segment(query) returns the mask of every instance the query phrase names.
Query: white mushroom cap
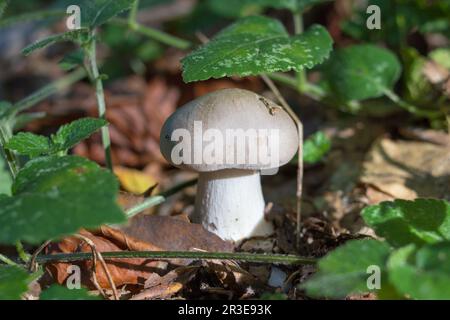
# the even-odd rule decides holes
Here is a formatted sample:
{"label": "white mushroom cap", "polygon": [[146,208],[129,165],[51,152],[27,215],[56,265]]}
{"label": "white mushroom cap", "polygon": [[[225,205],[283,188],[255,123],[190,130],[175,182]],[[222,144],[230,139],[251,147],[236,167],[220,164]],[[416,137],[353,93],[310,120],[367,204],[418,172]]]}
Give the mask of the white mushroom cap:
{"label": "white mushroom cap", "polygon": [[[178,167],[203,172],[215,171],[225,169],[244,169],[251,170],[272,169],[282,166],[292,159],[298,149],[298,135],[296,125],[287,113],[280,107],[270,100],[250,91],[241,89],[224,89],[207,94],[192,101],[181,107],[166,120],[161,132],[160,145],[161,151],[166,160]],[[172,133],[177,129],[184,128],[194,135],[194,125],[195,121],[201,121],[203,132],[209,129],[217,129],[225,138],[227,129],[256,130],[257,134],[257,149],[269,147],[267,135],[261,136],[259,131],[277,129],[278,133],[278,144],[271,150],[278,153],[278,163],[261,163],[258,158],[256,163],[249,158],[250,148],[255,146],[245,142],[245,163],[222,164],[190,163],[174,164],[171,155],[173,148],[179,141],[172,141]],[[204,148],[194,148],[194,140],[202,137],[194,137],[192,141],[191,150],[193,157],[200,157]],[[224,154],[234,147],[229,145],[229,141],[224,141]]]}
{"label": "white mushroom cap", "polygon": [[[169,162],[182,168],[198,171],[199,177],[193,221],[203,224],[206,229],[219,235],[222,239],[238,241],[251,236],[264,236],[273,233],[273,225],[265,219],[264,212],[265,205],[260,180],[260,171],[278,168],[292,159],[298,148],[298,133],[294,122],[284,110],[271,101],[250,91],[239,89],[223,89],[198,98],[180,108],[168,118],[161,131],[160,145],[162,154]],[[204,153],[211,145],[223,158],[233,154],[232,161],[211,162],[204,159]],[[212,130],[222,138],[221,142],[204,138],[207,130]],[[173,151],[183,143],[183,157],[179,157],[175,164]],[[186,142],[175,134],[180,129],[188,134]],[[235,134],[230,141],[228,134],[231,130]],[[243,145],[238,147],[236,140],[240,138]],[[184,151],[190,155],[185,159]],[[197,124],[202,125],[199,133]],[[260,157],[261,150],[265,157]],[[203,144],[206,139],[209,143]]]}

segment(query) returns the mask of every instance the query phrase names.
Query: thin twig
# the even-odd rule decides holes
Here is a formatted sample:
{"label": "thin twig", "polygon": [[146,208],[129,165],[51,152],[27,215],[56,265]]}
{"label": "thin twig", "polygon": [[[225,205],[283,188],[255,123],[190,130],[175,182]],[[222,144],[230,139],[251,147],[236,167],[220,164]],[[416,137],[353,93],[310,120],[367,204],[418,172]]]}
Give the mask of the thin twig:
{"label": "thin twig", "polygon": [[50,244],[51,240],[47,240],[37,248],[31,257],[29,264],[29,268],[30,272],[36,272],[37,270],[38,264],[36,263],[36,259],[39,254]]}
{"label": "thin twig", "polygon": [[100,286],[96,277],[96,259],[97,257],[106,275],[108,281],[112,290],[114,300],[119,300],[119,296],[114,282],[110,272],[102,255],[96,248],[96,246],[92,240],[80,234],[75,235],[89,245],[92,251],[93,265],[93,275],[92,273],[94,285],[98,286],[99,291],[104,295],[105,295],[102,288]]}
{"label": "thin twig", "polygon": [[[317,259],[311,258],[306,258],[294,255],[272,254],[237,253],[221,252],[201,252],[179,251],[115,251],[113,252],[102,252],[103,258],[108,259],[145,258],[156,260],[185,259],[194,259],[198,260],[205,259],[230,260],[258,263],[271,263],[291,265],[296,265],[315,264]],[[46,255],[41,255],[37,257],[37,261],[41,263],[58,261],[61,262],[67,262],[87,260],[91,259],[91,254],[83,252],[79,252],[75,253],[62,253]]]}
{"label": "thin twig", "polygon": [[144,201],[129,209],[126,212],[127,217],[130,218],[143,211],[149,208],[160,204],[164,202],[166,198],[184,189],[197,183],[197,179],[192,179],[185,182],[179,184],[174,187],[154,196],[148,197]]}
{"label": "thin twig", "polygon": [[273,82],[267,75],[264,74],[260,76],[266,84],[271,90],[275,95],[285,110],[297,125],[299,142],[298,149],[298,157],[297,180],[296,203],[297,225],[297,243],[300,239],[301,223],[301,202],[302,194],[303,172],[303,124],[295,113],[286,101],[276,86]]}
{"label": "thin twig", "polygon": [[[87,50],[88,57],[90,70],[93,78],[92,80],[94,84],[96,91],[96,95],[99,117],[106,120],[106,104],[105,99],[102,79],[100,75],[97,63],[96,45],[95,32],[93,31],[90,45]],[[112,166],[111,145],[110,135],[108,125],[101,128],[102,143],[104,150],[105,158],[105,162],[108,169],[112,171],[113,170]]]}

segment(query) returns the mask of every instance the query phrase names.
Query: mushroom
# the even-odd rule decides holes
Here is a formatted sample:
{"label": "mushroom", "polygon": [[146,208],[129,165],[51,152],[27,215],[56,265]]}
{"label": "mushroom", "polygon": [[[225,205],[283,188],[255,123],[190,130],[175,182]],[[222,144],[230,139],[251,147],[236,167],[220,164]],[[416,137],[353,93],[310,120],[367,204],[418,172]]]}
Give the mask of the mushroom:
{"label": "mushroom", "polygon": [[291,160],[297,151],[298,143],[298,135],[296,125],[286,112],[273,102],[253,92],[240,89],[223,89],[200,97],[181,107],[166,120],[161,132],[160,145],[161,151],[166,160],[178,167],[199,172],[199,176],[193,222],[200,223],[208,230],[215,233],[223,239],[238,241],[248,237],[270,235],[273,231],[273,225],[266,220],[264,212],[265,206],[260,179],[260,173],[274,173],[278,168]]}

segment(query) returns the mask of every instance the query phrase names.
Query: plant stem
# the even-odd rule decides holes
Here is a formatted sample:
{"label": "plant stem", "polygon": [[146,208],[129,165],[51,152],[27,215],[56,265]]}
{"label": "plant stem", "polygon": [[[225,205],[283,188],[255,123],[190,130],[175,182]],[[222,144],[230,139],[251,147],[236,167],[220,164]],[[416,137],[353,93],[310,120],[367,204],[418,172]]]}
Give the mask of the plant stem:
{"label": "plant stem", "polygon": [[[303,33],[303,20],[302,13],[298,11],[293,13],[294,25],[295,34],[298,35],[302,33]],[[304,90],[305,84],[307,82],[305,69],[301,70],[296,73],[297,83],[297,89],[301,94]]]}
{"label": "plant stem", "polygon": [[6,131],[5,128],[0,125],[0,148],[7,162],[10,173],[12,178],[15,179],[19,170],[18,160],[13,152],[5,147],[9,139],[9,135]]}
{"label": "plant stem", "polygon": [[131,9],[130,12],[128,19],[128,23],[131,25],[137,22],[137,15],[139,7],[139,0],[135,0]]}
{"label": "plant stem", "polygon": [[275,85],[264,73],[261,77],[266,84],[272,91],[280,102],[285,110],[293,120],[296,124],[298,132],[299,145],[298,146],[298,156],[297,179],[296,202],[297,238],[297,245],[300,241],[301,221],[301,201],[302,195],[303,173],[304,164],[303,161],[303,125],[301,121],[286,101],[278,89]]}
{"label": "plant stem", "polygon": [[7,257],[5,255],[1,254],[0,255],[0,261],[4,263],[5,264],[13,266],[19,266],[18,264]]}
{"label": "plant stem", "polygon": [[400,107],[415,115],[433,119],[441,116],[441,112],[429,110],[421,110],[419,109],[415,106],[401,99],[396,93],[391,90],[386,88],[383,93],[392,101]]}
{"label": "plant stem", "polygon": [[182,50],[188,49],[192,45],[190,42],[168,34],[159,30],[146,26],[142,25],[135,21],[131,23],[127,19],[117,18],[112,20],[113,23],[120,25],[127,26],[131,30],[135,32],[140,33],[148,37],[165,44]]}
{"label": "plant stem", "polygon": [[13,108],[18,112],[28,109],[41,101],[54,94],[60,91],[65,89],[82,79],[86,76],[86,72],[83,68],[79,68],[66,76],[50,84],[45,86],[27,97],[14,104]]}
{"label": "plant stem", "polygon": [[[317,259],[311,258],[306,258],[293,255],[271,254],[236,253],[222,252],[201,252],[179,251],[116,251],[114,252],[100,252],[105,259],[105,260],[112,259],[141,258],[145,258],[158,260],[173,259],[203,259],[226,260],[234,260],[257,263],[272,263],[294,265],[315,264]],[[92,254],[87,252],[80,253],[72,253],[68,254],[64,253],[57,254],[43,255],[38,256],[35,260],[39,263],[58,262],[71,262],[75,261],[88,260],[92,258]]]}
{"label": "plant stem", "polygon": [[[96,46],[95,31],[92,31],[92,37],[88,49],[88,54],[90,66],[90,71],[92,75],[96,91],[96,95],[98,108],[99,118],[106,120],[106,106],[104,94],[103,83],[98,69],[96,53]],[[108,169],[112,171],[112,167],[111,146],[109,130],[108,126],[101,127],[102,142],[105,154],[105,162]]]}
{"label": "plant stem", "polygon": [[192,179],[177,185],[172,188],[165,191],[157,195],[146,198],[143,202],[127,210],[126,213],[127,217],[130,218],[143,211],[149,208],[160,204],[164,202],[166,198],[184,189],[197,183],[197,179]]}
{"label": "plant stem", "polygon": [[16,249],[21,260],[26,263],[29,261],[30,257],[29,255],[25,250],[21,242],[19,240],[16,244]]}

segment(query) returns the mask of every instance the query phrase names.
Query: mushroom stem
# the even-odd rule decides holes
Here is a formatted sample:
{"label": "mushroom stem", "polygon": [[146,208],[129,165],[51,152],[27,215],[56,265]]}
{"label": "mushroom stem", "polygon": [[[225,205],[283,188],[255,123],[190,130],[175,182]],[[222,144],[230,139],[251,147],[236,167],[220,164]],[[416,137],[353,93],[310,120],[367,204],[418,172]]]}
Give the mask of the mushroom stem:
{"label": "mushroom stem", "polygon": [[262,236],[271,234],[273,230],[272,224],[264,219],[264,210],[265,206],[262,191],[259,171],[234,169],[227,169],[223,170],[208,172],[201,172],[199,176],[197,194],[195,206],[195,211],[193,219],[195,223],[200,223],[208,230],[216,234],[225,240],[229,240],[238,241],[251,236]]}

